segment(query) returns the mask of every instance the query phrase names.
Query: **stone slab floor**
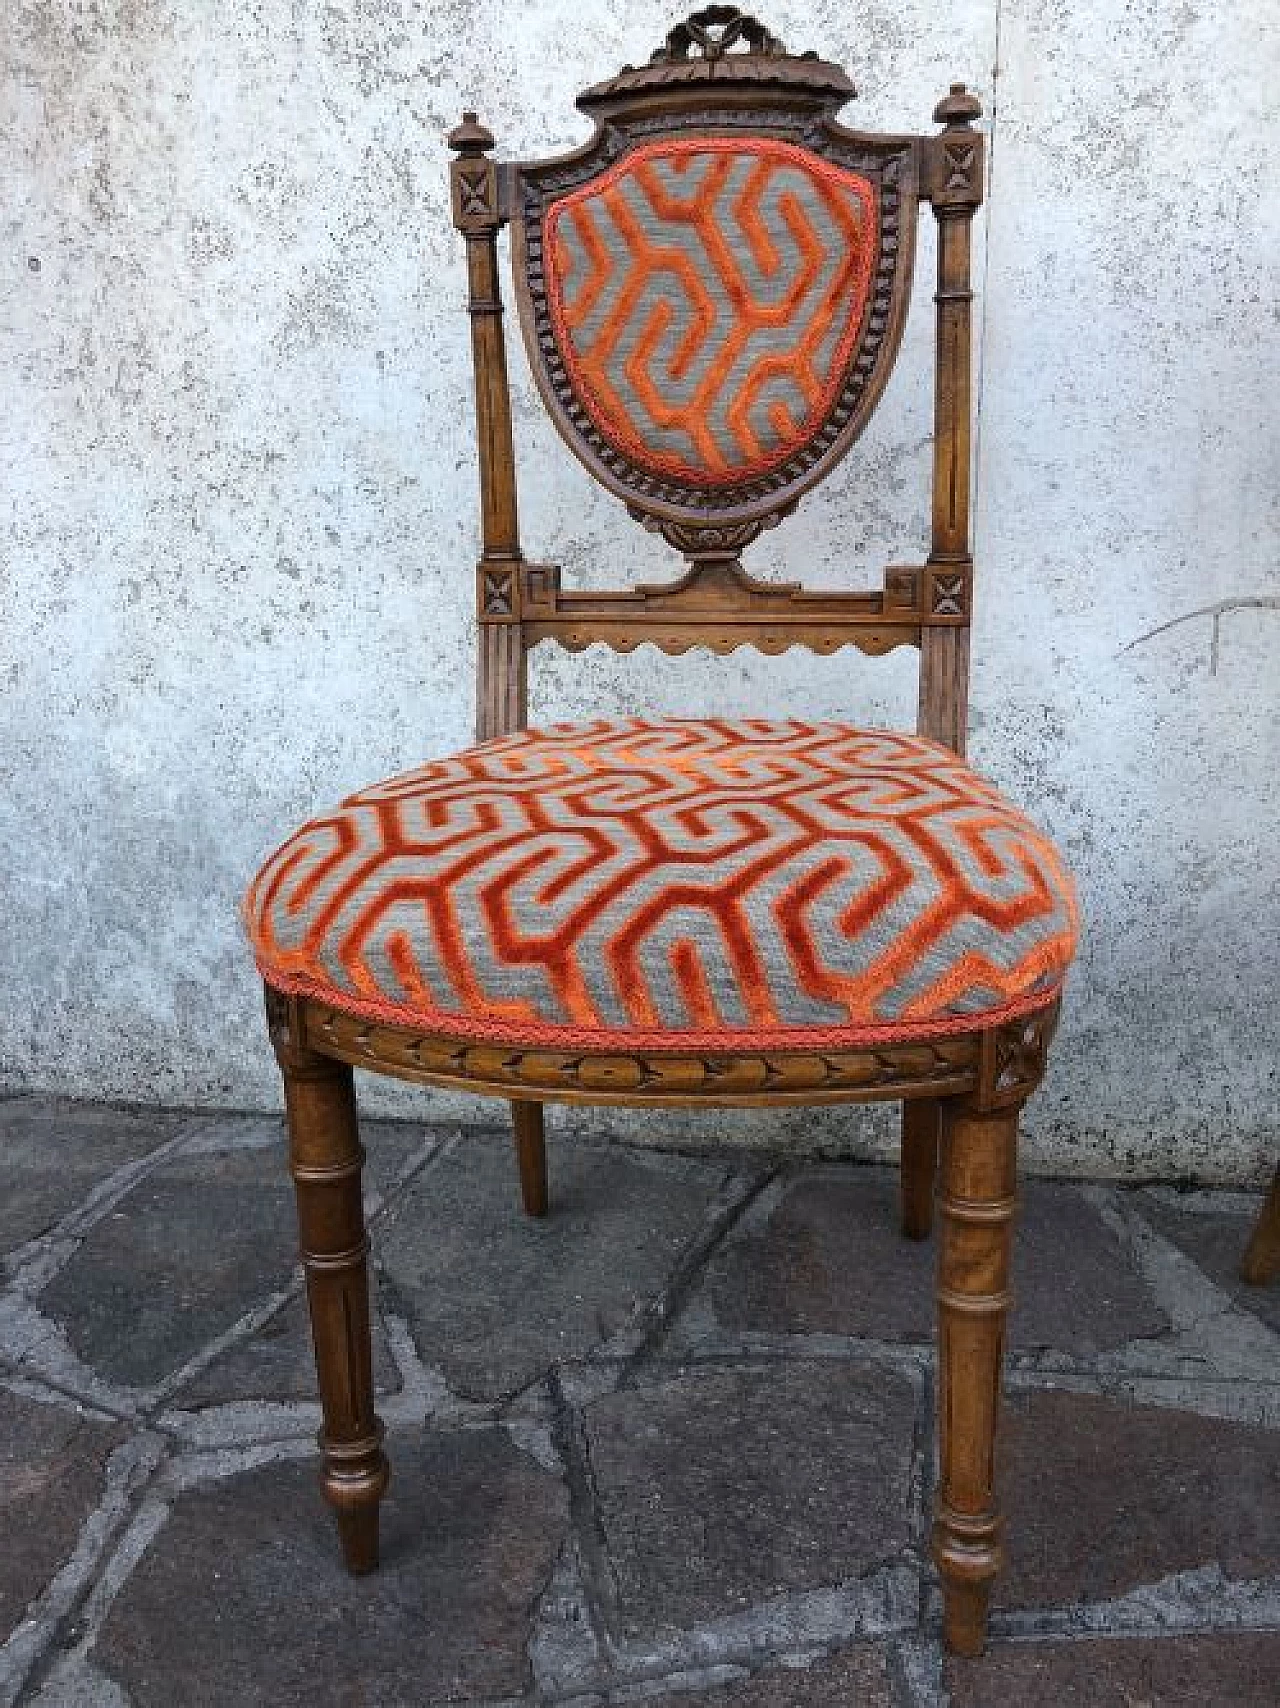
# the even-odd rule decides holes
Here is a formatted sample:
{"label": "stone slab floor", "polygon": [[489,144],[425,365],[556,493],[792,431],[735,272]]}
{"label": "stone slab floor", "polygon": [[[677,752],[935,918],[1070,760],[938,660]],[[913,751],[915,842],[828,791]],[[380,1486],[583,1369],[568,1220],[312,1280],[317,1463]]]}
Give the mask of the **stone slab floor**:
{"label": "stone slab floor", "polygon": [[932,1481],[931,1250],[897,1238],[891,1170],[736,1156],[680,1156],[551,1141],[554,1214],[540,1225],[518,1213],[513,1165],[505,1138],[374,1122],[366,1133],[377,1279],[377,1376],[393,1465],[380,1573],[349,1581],[314,1483],[316,1411],[279,1122],[261,1118],[123,1112],[20,1098],[0,1103],[0,1698],[50,1708],[244,1705],[647,1704],[649,1708],[821,1708],[825,1705],[1272,1704],[1280,1700],[1280,1288],[1252,1293],[1233,1278],[1256,1200],[1248,1194],[1030,1183],[1025,1200],[1001,1462],[1010,1551],[984,1662],[944,1662],[925,1531]]}

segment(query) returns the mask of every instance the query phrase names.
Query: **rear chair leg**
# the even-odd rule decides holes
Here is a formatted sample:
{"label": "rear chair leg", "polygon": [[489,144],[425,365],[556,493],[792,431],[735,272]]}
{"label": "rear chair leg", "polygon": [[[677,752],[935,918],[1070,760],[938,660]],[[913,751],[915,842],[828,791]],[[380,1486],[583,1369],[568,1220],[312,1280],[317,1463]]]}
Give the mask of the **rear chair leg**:
{"label": "rear chair leg", "polygon": [[1242,1265],[1242,1277],[1247,1282],[1258,1285],[1266,1284],[1280,1272],[1280,1167],[1278,1167],[1267,1198],[1254,1229]]}
{"label": "rear chair leg", "polygon": [[940,1477],[932,1547],[942,1577],[945,1643],[951,1652],[972,1656],[983,1652],[992,1582],[1003,1566],[1002,1523],[995,1501],[995,1437],[1001,1398],[1005,1323],[1010,1302],[1009,1279],[1016,1183],[1017,1109],[978,1113],[962,1101],[945,1112],[941,1148],[938,1403]]}
{"label": "rear chair leg", "polygon": [[273,1040],[284,1081],[291,1171],[295,1183],[301,1244],[323,1416],[321,1485],[326,1498],[335,1509],[345,1564],[351,1573],[371,1572],[378,1564],[378,1507],[390,1474],[382,1448],[383,1426],[374,1411],[366,1236],[361,1191],[362,1148],[359,1141],[352,1071],[348,1065],[316,1053],[303,1042],[302,1003],[268,994],[268,1010]]}
{"label": "rear chair leg", "polygon": [[540,1102],[513,1101],[512,1106],[515,1142],[523,1207],[526,1213],[533,1217],[545,1217],[548,1211],[548,1194],[543,1109]]}
{"label": "rear chair leg", "polygon": [[900,1180],[902,1233],[909,1239],[925,1240],[931,1233],[942,1107],[938,1099],[909,1099],[902,1105]]}

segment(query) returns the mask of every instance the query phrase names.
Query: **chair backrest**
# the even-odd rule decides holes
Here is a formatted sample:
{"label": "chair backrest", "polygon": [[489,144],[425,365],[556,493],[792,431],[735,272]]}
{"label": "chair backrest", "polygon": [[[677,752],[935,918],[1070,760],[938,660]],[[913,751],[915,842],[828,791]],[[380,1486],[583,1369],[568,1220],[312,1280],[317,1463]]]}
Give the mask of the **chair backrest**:
{"label": "chair backrest", "polygon": [[[665,650],[855,646],[874,654],[906,642],[922,649],[919,731],[963,752],[972,571],[969,534],[970,224],[983,192],[980,103],[959,84],[936,107],[937,136],[872,135],[847,129],[834,116],[855,92],[844,70],[811,54],[793,55],[757,21],[728,6],[709,6],[673,30],[649,62],[584,91],[576,104],[597,123],[592,140],[572,154],[541,162],[502,165],[491,158],[494,139],[470,112],[452,133],[454,221],[467,240],[483,529],[477,588],[480,637],[478,736],[482,739],[524,726],[526,651],[546,638],[576,650],[598,640],[624,650],[649,640]],[[930,201],[939,224],[931,551],[923,564],[889,566],[878,592],[816,592],[752,579],[738,557],[763,529],[778,523],[847,452],[875,408],[896,357],[911,292],[915,232],[920,201]],[[670,584],[600,594],[562,588],[558,567],[527,562],[521,556],[496,238],[510,224],[518,312],[533,373],[556,427],[590,472],[689,561],[685,575]]]}

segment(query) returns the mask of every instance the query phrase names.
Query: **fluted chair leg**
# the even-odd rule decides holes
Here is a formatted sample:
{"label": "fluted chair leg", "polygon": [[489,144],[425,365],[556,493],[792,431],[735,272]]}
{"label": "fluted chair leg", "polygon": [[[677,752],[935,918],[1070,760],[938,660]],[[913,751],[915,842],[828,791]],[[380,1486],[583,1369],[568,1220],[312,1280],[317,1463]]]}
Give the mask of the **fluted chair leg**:
{"label": "fluted chair leg", "polygon": [[323,1417],[321,1485],[326,1498],[335,1509],[345,1563],[352,1574],[372,1571],[378,1564],[378,1509],[390,1475],[382,1447],[383,1427],[374,1410],[366,1236],[361,1191],[363,1152],[359,1140],[352,1071],[347,1065],[315,1053],[284,1029],[272,1029],[285,1087],[291,1173],[295,1183],[301,1244]]}
{"label": "fluted chair leg", "polygon": [[1258,1285],[1265,1284],[1280,1274],[1280,1167],[1278,1167],[1269,1192],[1250,1239],[1242,1265],[1241,1273],[1244,1281]]}
{"label": "fluted chair leg", "polygon": [[940,1475],[932,1547],[942,1577],[945,1641],[952,1653],[979,1655],[985,1645],[991,1584],[1003,1565],[1002,1523],[994,1498],[995,1440],[1000,1401],[1016,1183],[1017,1109],[981,1114],[960,1103],[944,1112],[940,1153],[940,1209],[938,1406]]}
{"label": "fluted chair leg", "polygon": [[523,1207],[528,1216],[543,1217],[548,1213],[548,1194],[543,1105],[533,1101],[513,1101],[512,1106],[515,1143]]}
{"label": "fluted chair leg", "polygon": [[928,1239],[932,1227],[941,1115],[939,1101],[935,1099],[910,1099],[902,1104],[900,1179],[901,1225],[904,1236],[914,1240]]}

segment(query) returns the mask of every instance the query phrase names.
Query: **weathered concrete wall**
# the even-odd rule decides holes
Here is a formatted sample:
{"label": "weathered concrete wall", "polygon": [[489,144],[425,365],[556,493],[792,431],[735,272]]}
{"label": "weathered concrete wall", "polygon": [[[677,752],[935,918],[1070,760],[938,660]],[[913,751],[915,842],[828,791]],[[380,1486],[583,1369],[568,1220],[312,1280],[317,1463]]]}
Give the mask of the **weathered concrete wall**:
{"label": "weathered concrete wall", "polygon": [[[3,665],[2,1083],[110,1098],[266,1106],[278,1095],[234,906],[256,859],[290,823],[360,783],[469,738],[475,509],[463,279],[446,206],[444,130],[476,104],[510,154],[540,154],[585,135],[572,94],[658,41],[679,8],[356,0],[310,7],[263,0],[10,0],[0,141],[6,163],[0,369],[6,374]],[[1066,1172],[1160,1171],[1245,1178],[1280,1146],[1276,1081],[1280,891],[1275,856],[1280,570],[1276,567],[1275,276],[1280,219],[1273,110],[1278,20],[1265,0],[1223,9],[1166,0],[961,0],[943,21],[928,0],[788,4],[766,8],[784,39],[845,61],[863,90],[857,122],[918,129],[953,76],[985,92],[994,147],[989,221],[977,234],[986,319],[977,471],[980,587],[973,722],[975,758],[1056,832],[1079,870],[1088,928],[1051,1079],[1027,1121],[1033,1161]],[[721,706],[910,721],[914,659],[667,659],[536,658],[534,714]],[[919,551],[924,534],[931,248],[925,234],[917,320],[881,415],[838,477],[750,557],[762,572],[788,557],[833,583]],[[542,421],[522,376],[518,414],[526,546],[585,578],[607,569],[664,573],[663,551],[590,484]],[[785,1120],[795,1136],[877,1149],[886,1127],[849,1112]],[[739,1117],[660,1131],[777,1132]],[[376,1087],[372,1107],[404,1108],[398,1089]]]}

